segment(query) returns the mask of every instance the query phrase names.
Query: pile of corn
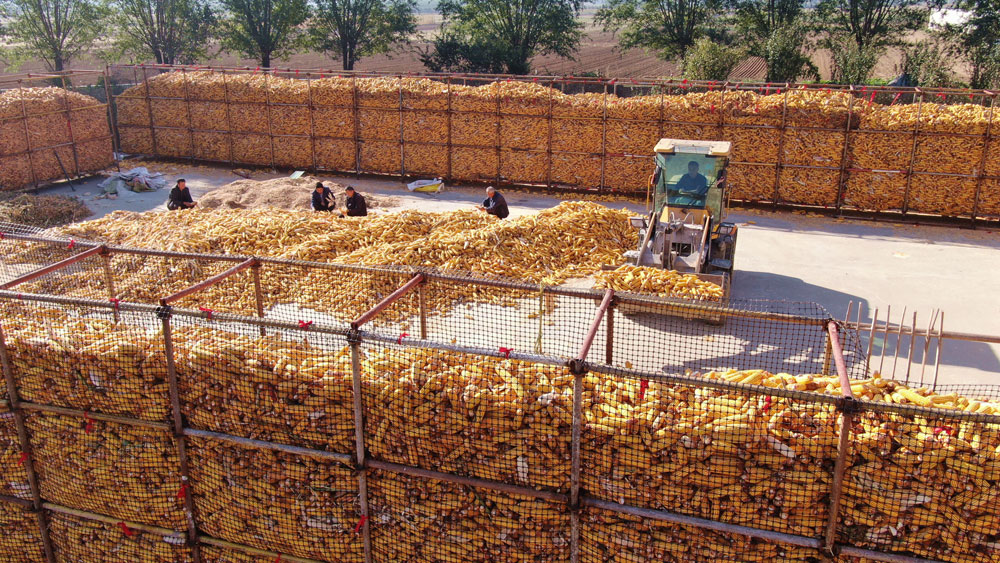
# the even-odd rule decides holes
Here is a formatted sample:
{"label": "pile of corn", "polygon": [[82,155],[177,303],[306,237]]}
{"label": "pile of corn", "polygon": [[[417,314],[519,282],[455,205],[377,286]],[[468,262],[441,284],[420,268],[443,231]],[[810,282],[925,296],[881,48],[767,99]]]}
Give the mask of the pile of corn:
{"label": "pile of corn", "polygon": [[3,533],[0,537],[0,556],[5,561],[10,561],[16,563],[43,563],[45,559],[39,532],[38,521],[34,513],[21,506],[0,501],[0,529]]}
{"label": "pile of corn", "polygon": [[506,493],[379,471],[374,471],[369,476],[369,499],[372,522],[372,543],[373,559],[377,561],[461,561],[465,562],[520,561],[569,562],[570,545],[570,519],[564,504]]}
{"label": "pile of corn", "polygon": [[32,496],[22,456],[22,449],[16,428],[14,414],[5,403],[0,402],[0,495],[28,499]]}
{"label": "pile of corn", "polygon": [[[838,440],[839,416],[832,404],[740,391],[676,384],[591,374],[583,377],[582,487],[587,494],[600,499],[811,537],[824,533]],[[411,348],[363,346],[361,363],[366,445],[375,459],[564,492],[570,476],[573,378],[565,368]],[[997,414],[1000,405],[908,387],[876,376],[851,383],[854,396],[869,402],[944,408],[940,414],[902,415],[864,411],[854,416],[841,510],[840,541],[947,561],[991,561],[1000,555],[996,491],[1000,483],[1000,425],[962,421],[966,413]],[[353,426],[347,353],[340,342],[236,335],[220,323],[202,329],[177,322],[175,332],[183,408],[195,427],[349,453]],[[307,558],[357,559],[355,480],[347,468],[305,458],[192,439],[189,452],[201,530],[218,537]],[[375,472],[369,482],[374,549],[389,560],[452,558],[476,561],[501,552],[511,559],[563,560],[567,544],[565,507],[508,495]],[[44,499],[128,520],[183,530],[176,447],[168,432],[37,412],[27,417]],[[635,559],[667,557],[677,542],[705,547],[719,559],[741,557],[747,542],[668,526],[640,527],[627,518],[597,515],[584,521],[583,552],[590,561],[608,561],[616,549]],[[837,377],[732,370],[701,375],[704,379],[829,395],[840,393]],[[118,355],[114,347],[99,347],[100,335],[119,338],[100,323],[47,323],[48,341]],[[89,373],[113,388],[140,376],[105,357],[90,364]],[[40,353],[33,368],[50,373],[53,380],[78,377],[60,368],[61,356]],[[33,346],[31,332],[9,332],[7,345],[18,350]],[[764,553],[793,560],[805,557],[799,550],[767,545]],[[163,362],[156,351],[142,360],[126,349],[126,364]]]}
{"label": "pile of corn", "polygon": [[351,469],[332,462],[263,449],[254,449],[193,437],[189,447],[192,487],[199,513],[199,529],[210,536],[249,546],[295,556],[327,561],[358,563],[364,562],[361,535],[353,532],[360,519],[358,500],[358,480]]}
{"label": "pile of corn", "polygon": [[603,289],[608,288],[618,291],[658,295],[662,297],[682,298],[703,301],[721,301],[725,293],[721,286],[712,282],[700,280],[696,274],[682,274],[673,270],[664,270],[656,268],[623,265],[615,270],[599,273],[595,287]]}
{"label": "pile of corn", "polygon": [[91,97],[55,87],[12,89],[0,92],[0,189],[15,189],[62,178],[102,170],[113,162],[110,131],[108,125],[106,105]]}
{"label": "pile of corn", "polygon": [[116,324],[112,318],[83,317],[43,307],[34,307],[20,303],[6,303],[4,308],[4,327],[8,340],[8,352],[21,399],[28,402],[51,405],[159,422],[166,422],[169,417],[168,387],[162,334],[155,331],[147,332],[125,324]]}
{"label": "pile of corn", "polygon": [[[588,202],[564,202],[540,213],[502,221],[476,210],[435,213],[412,211],[333,221],[323,214],[274,210],[195,210],[184,214],[115,212],[101,219],[61,228],[55,232],[68,237],[103,241],[118,245],[188,252],[241,254],[360,265],[404,264],[556,285],[570,278],[590,275],[606,264],[619,263],[625,250],[633,245],[635,234],[628,221],[629,213]],[[265,265],[261,271],[265,308],[282,303],[296,303],[350,321],[411,278],[405,273],[384,275]],[[153,257],[117,255],[111,260],[119,299],[149,303],[232,266],[227,263]],[[214,287],[177,303],[181,308],[203,306],[219,311],[254,311],[254,294],[250,272],[244,272]],[[444,312],[459,298],[493,302],[510,301],[506,292],[456,285],[427,293],[429,311]],[[42,279],[24,286],[25,290],[70,295],[82,288],[93,289],[91,269]],[[416,302],[407,300],[400,304],[400,315],[416,312]],[[10,262],[36,260],[36,256],[11,256]]]}
{"label": "pile of corn", "polygon": [[374,437],[369,442],[369,452],[378,459],[411,466],[540,488],[568,491],[571,459],[572,397],[573,376],[563,367],[449,353],[433,350],[384,348],[368,352],[362,364],[363,374],[366,435]]}
{"label": "pile of corn", "polygon": [[274,337],[236,335],[216,329],[194,326],[177,328],[173,333],[176,367],[179,378],[182,407],[189,425],[196,428],[249,438],[344,453],[354,453],[354,435],[352,377],[349,351],[345,341],[335,342],[328,336],[313,336],[301,342],[291,342]]}
{"label": "pile of corn", "polygon": [[137,563],[191,563],[193,559],[189,548],[184,546],[186,538],[179,533],[166,537],[142,530],[130,528],[126,523],[111,524],[60,513],[52,513],[50,517],[50,537],[59,561],[89,562],[106,561],[125,561]]}
{"label": "pile of corn", "polygon": [[38,476],[42,497],[49,501],[73,508],[94,512],[125,520],[175,529],[184,529],[183,502],[177,497],[181,484],[176,446],[169,432],[129,425],[46,413],[32,413],[27,417],[26,424],[32,440],[34,466]]}

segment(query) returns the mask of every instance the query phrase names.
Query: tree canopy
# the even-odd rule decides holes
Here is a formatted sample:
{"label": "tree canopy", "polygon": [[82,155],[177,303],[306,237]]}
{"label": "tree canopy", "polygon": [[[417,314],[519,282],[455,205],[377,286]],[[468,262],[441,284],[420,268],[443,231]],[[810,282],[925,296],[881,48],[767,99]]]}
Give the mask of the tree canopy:
{"label": "tree canopy", "polygon": [[208,48],[216,23],[216,16],[207,3],[201,0],[113,0],[114,14],[112,19],[116,33],[114,60],[123,55],[130,55],[140,60],[151,59],[160,64],[191,64],[207,56]]}
{"label": "tree canopy", "polygon": [[315,45],[321,50],[332,54],[341,60],[344,70],[353,70],[356,62],[366,56],[390,53],[395,48],[408,42],[409,37],[416,31],[416,21],[414,15],[416,0],[317,0],[316,14],[311,27],[311,32]]}
{"label": "tree canopy", "polygon": [[220,0],[226,12],[221,25],[222,45],[225,49],[259,61],[261,67],[270,67],[274,58],[284,58],[302,49],[305,45],[306,36],[301,26],[311,14],[306,0]]}
{"label": "tree canopy", "polygon": [[104,32],[103,24],[107,11],[102,5],[93,0],[0,0],[0,20],[7,21],[2,29],[4,39],[13,46],[5,49],[6,56],[14,67],[32,59],[41,59],[49,71],[61,71],[67,69],[71,61],[88,52],[94,47],[96,39]]}
{"label": "tree canopy", "polygon": [[684,55],[699,37],[709,34],[714,15],[722,11],[723,0],[610,0],[596,13],[596,21],[602,25],[605,31],[617,32],[621,48],[644,48],[657,52],[664,60]]}

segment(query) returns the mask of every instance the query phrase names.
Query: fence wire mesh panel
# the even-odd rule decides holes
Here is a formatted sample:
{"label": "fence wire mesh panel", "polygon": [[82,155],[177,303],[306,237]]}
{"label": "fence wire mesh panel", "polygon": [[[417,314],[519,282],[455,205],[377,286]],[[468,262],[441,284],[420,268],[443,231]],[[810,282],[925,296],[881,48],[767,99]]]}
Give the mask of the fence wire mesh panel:
{"label": "fence wire mesh panel", "polygon": [[134,86],[115,95],[117,129],[124,152],[242,164],[399,175],[436,175],[459,181],[498,182],[632,192],[642,191],[652,166],[651,149],[660,137],[729,141],[734,144],[729,179],[733,197],[739,200],[891,214],[924,213],[958,218],[995,217],[998,199],[996,170],[989,164],[997,143],[990,143],[996,93],[883,87],[872,89],[699,82],[639,81],[632,83],[601,79],[450,75],[406,75],[281,70],[172,68],[155,70],[115,65],[108,75]]}
{"label": "fence wire mesh panel", "polygon": [[52,511],[49,515],[50,534],[58,562],[106,561],[127,561],[139,563],[193,563],[191,550],[184,545],[185,539],[180,533],[165,536],[131,527],[126,522],[110,523]]}
{"label": "fence wire mesh panel", "polygon": [[[58,295],[83,299],[93,299],[108,300],[110,293],[108,279],[103,270],[104,266],[103,259],[97,254],[82,258],[77,261],[14,286],[10,289],[20,292],[28,293]],[[77,256],[88,250],[67,244],[66,250],[73,253],[67,257]],[[35,254],[40,258],[47,254],[46,250],[51,251],[51,247]],[[58,250],[51,255],[58,256]],[[7,282],[15,281],[17,277]]]}
{"label": "fence wire mesh panel", "polygon": [[211,320],[178,315],[171,318],[174,355],[180,391],[181,407],[188,425],[194,428],[247,438],[349,454],[355,452],[351,358],[345,338],[303,329],[285,329],[263,328],[214,316]]}
{"label": "fence wire mesh panel", "polygon": [[775,561],[785,563],[816,563],[826,560],[815,549],[767,541],[737,534],[720,532],[647,519],[597,508],[585,508],[581,514],[580,563],[664,563],[712,563],[720,561],[751,562]]}
{"label": "fence wire mesh panel", "polygon": [[533,488],[566,491],[570,483],[573,377],[565,367],[433,349],[426,349],[388,344],[379,345],[365,344],[363,348],[362,374],[366,444],[370,456],[379,460],[460,475],[465,475]]}
{"label": "fence wire mesh panel", "polygon": [[[801,400],[740,389],[713,389],[692,385],[672,384],[629,376],[589,375],[584,380],[584,426],[582,434],[582,488],[595,498],[640,507],[670,511],[711,520],[810,537],[822,536],[828,513],[826,500],[831,491],[834,464],[837,456],[838,418],[833,405],[813,402],[804,393]],[[765,373],[751,372],[747,383],[762,383]]]}
{"label": "fence wire mesh panel", "polygon": [[570,516],[564,503],[538,499],[516,494],[373,470],[369,478],[369,493],[372,516],[372,542],[373,560],[414,563],[430,561],[441,562],[474,562],[478,561],[513,562],[531,561],[566,562],[570,561]]}
{"label": "fence wire mesh panel", "polygon": [[[515,285],[508,280],[506,287],[501,280],[470,276],[467,280],[431,278],[422,288],[427,310],[426,327],[427,338],[444,343],[461,343],[468,346],[492,349],[506,348],[521,352],[571,358],[577,353],[595,312],[597,300],[556,295],[546,290],[544,284],[535,289],[527,289],[523,283]],[[479,280],[498,283],[478,284]]]}
{"label": "fence wire mesh panel", "polygon": [[276,556],[270,554],[266,555],[256,554],[237,549],[222,547],[211,545],[202,545],[200,548],[201,561],[205,563],[274,563]]}
{"label": "fence wire mesh panel", "polygon": [[277,451],[243,446],[209,438],[193,437],[189,439],[192,485],[200,531],[213,537],[282,554],[326,561],[361,563],[364,559],[361,537],[355,530],[361,517],[358,492],[358,479],[352,470],[337,462]]}
{"label": "fence wire mesh panel", "polygon": [[[775,301],[733,301],[723,304],[674,300],[670,303],[623,295],[614,308],[612,365],[636,370],[677,374],[715,371],[760,369],[775,373],[815,374],[832,374],[834,368],[828,348],[829,338],[825,321],[830,319],[829,313],[816,304]],[[842,338],[845,359],[850,375],[857,377],[864,376],[864,357],[856,335],[849,333]],[[596,346],[591,348],[589,360],[598,362],[606,351]],[[607,336],[606,322],[598,335]]]}
{"label": "fence wire mesh panel", "polygon": [[165,423],[171,417],[163,339],[153,315],[115,308],[64,306],[26,299],[0,301],[0,317],[11,366],[21,401]]}
{"label": "fence wire mesh panel", "polygon": [[8,406],[0,402],[0,495],[14,497],[27,500],[32,499],[32,494],[25,465],[29,461],[22,451],[22,449],[15,423],[15,416]]}
{"label": "fence wire mesh panel", "polygon": [[866,411],[856,416],[852,430],[850,455],[845,476],[838,534],[841,541],[873,550],[909,554],[927,559],[955,562],[994,562],[1000,555],[1000,499],[997,494],[1000,478],[1000,420],[985,422],[972,420],[966,415],[914,409],[906,413]]}
{"label": "fence wire mesh panel", "polygon": [[0,501],[0,528],[3,532],[0,536],[0,561],[7,563],[41,563],[45,561],[36,513],[27,508],[16,504]]}
{"label": "fence wire mesh panel", "polygon": [[176,444],[168,431],[93,419],[87,414],[79,417],[41,412],[28,414],[26,423],[31,436],[34,463],[43,499],[63,505],[126,520],[178,530],[185,529],[183,501],[177,497],[181,487]]}

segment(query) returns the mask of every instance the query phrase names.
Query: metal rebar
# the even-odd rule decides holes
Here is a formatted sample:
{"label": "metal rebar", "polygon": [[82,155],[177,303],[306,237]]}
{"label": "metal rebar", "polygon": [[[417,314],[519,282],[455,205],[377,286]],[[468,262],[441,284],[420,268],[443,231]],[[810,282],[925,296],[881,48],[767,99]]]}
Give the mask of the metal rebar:
{"label": "metal rebar", "polygon": [[242,447],[282,452],[298,456],[308,457],[337,462],[349,466],[353,464],[353,457],[350,455],[289,445],[266,441],[246,438],[222,433],[189,428],[184,428],[183,432],[185,436],[209,439],[228,442]]}
{"label": "metal rebar", "polygon": [[546,490],[540,490],[529,487],[514,485],[502,482],[458,475],[419,468],[372,459],[367,459],[365,467],[411,476],[447,482],[477,488],[492,490],[539,499],[565,503],[569,500],[568,495]]}
{"label": "metal rebar", "polygon": [[838,545],[837,550],[841,555],[891,563],[945,563],[937,560],[931,560],[889,553],[875,551],[844,545]]}
{"label": "metal rebar", "polygon": [[292,563],[324,563],[316,560],[293,556],[276,552],[251,547],[230,542],[203,535],[199,537],[199,543],[221,548],[240,551],[252,555],[264,557],[272,561],[276,561]]}
{"label": "metal rebar", "polygon": [[941,362],[941,358],[943,354],[943,342],[942,338],[943,330],[944,312],[941,311],[939,319],[939,326],[937,343],[934,379],[932,389],[936,390]]}
{"label": "metal rebar", "polygon": [[907,364],[904,384],[909,385],[910,374],[912,365],[913,350],[915,345],[917,315],[917,311],[913,311],[910,334],[910,340],[907,352]]}
{"label": "metal rebar", "polygon": [[894,350],[894,356],[892,370],[892,378],[895,380],[897,363],[898,363],[899,354],[902,342],[902,326],[905,321],[907,309],[908,308],[904,306],[900,319],[899,327],[896,336],[896,340]]}
{"label": "metal rebar", "polygon": [[76,509],[49,502],[44,502],[43,508],[52,512],[68,515],[88,520],[96,521],[111,525],[126,524],[128,528],[153,534],[164,537],[178,537],[178,532],[170,529],[129,521],[124,521],[119,518],[115,518],[88,511]]}

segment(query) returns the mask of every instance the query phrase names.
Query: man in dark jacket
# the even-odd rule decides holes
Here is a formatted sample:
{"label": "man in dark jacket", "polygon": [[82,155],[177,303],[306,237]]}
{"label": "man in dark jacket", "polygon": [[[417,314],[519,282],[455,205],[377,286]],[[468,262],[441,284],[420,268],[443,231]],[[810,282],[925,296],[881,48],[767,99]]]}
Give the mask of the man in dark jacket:
{"label": "man in dark jacket", "polygon": [[367,208],[365,198],[357,193],[353,186],[348,186],[345,191],[346,198],[344,207],[341,210],[341,216],[367,216]]}
{"label": "man in dark jacket", "polygon": [[323,182],[317,182],[314,190],[312,196],[311,208],[315,211],[333,211],[335,208],[333,201],[333,196],[330,190],[321,183]]}
{"label": "man in dark jacket", "polygon": [[178,179],[176,185],[171,191],[168,198],[167,207],[170,210],[179,210],[192,208],[197,205],[193,200],[189,190],[187,189],[185,179]]}
{"label": "man in dark jacket", "polygon": [[487,198],[479,208],[481,210],[496,216],[501,219],[503,219],[509,216],[509,211],[504,197],[491,186],[487,187]]}

